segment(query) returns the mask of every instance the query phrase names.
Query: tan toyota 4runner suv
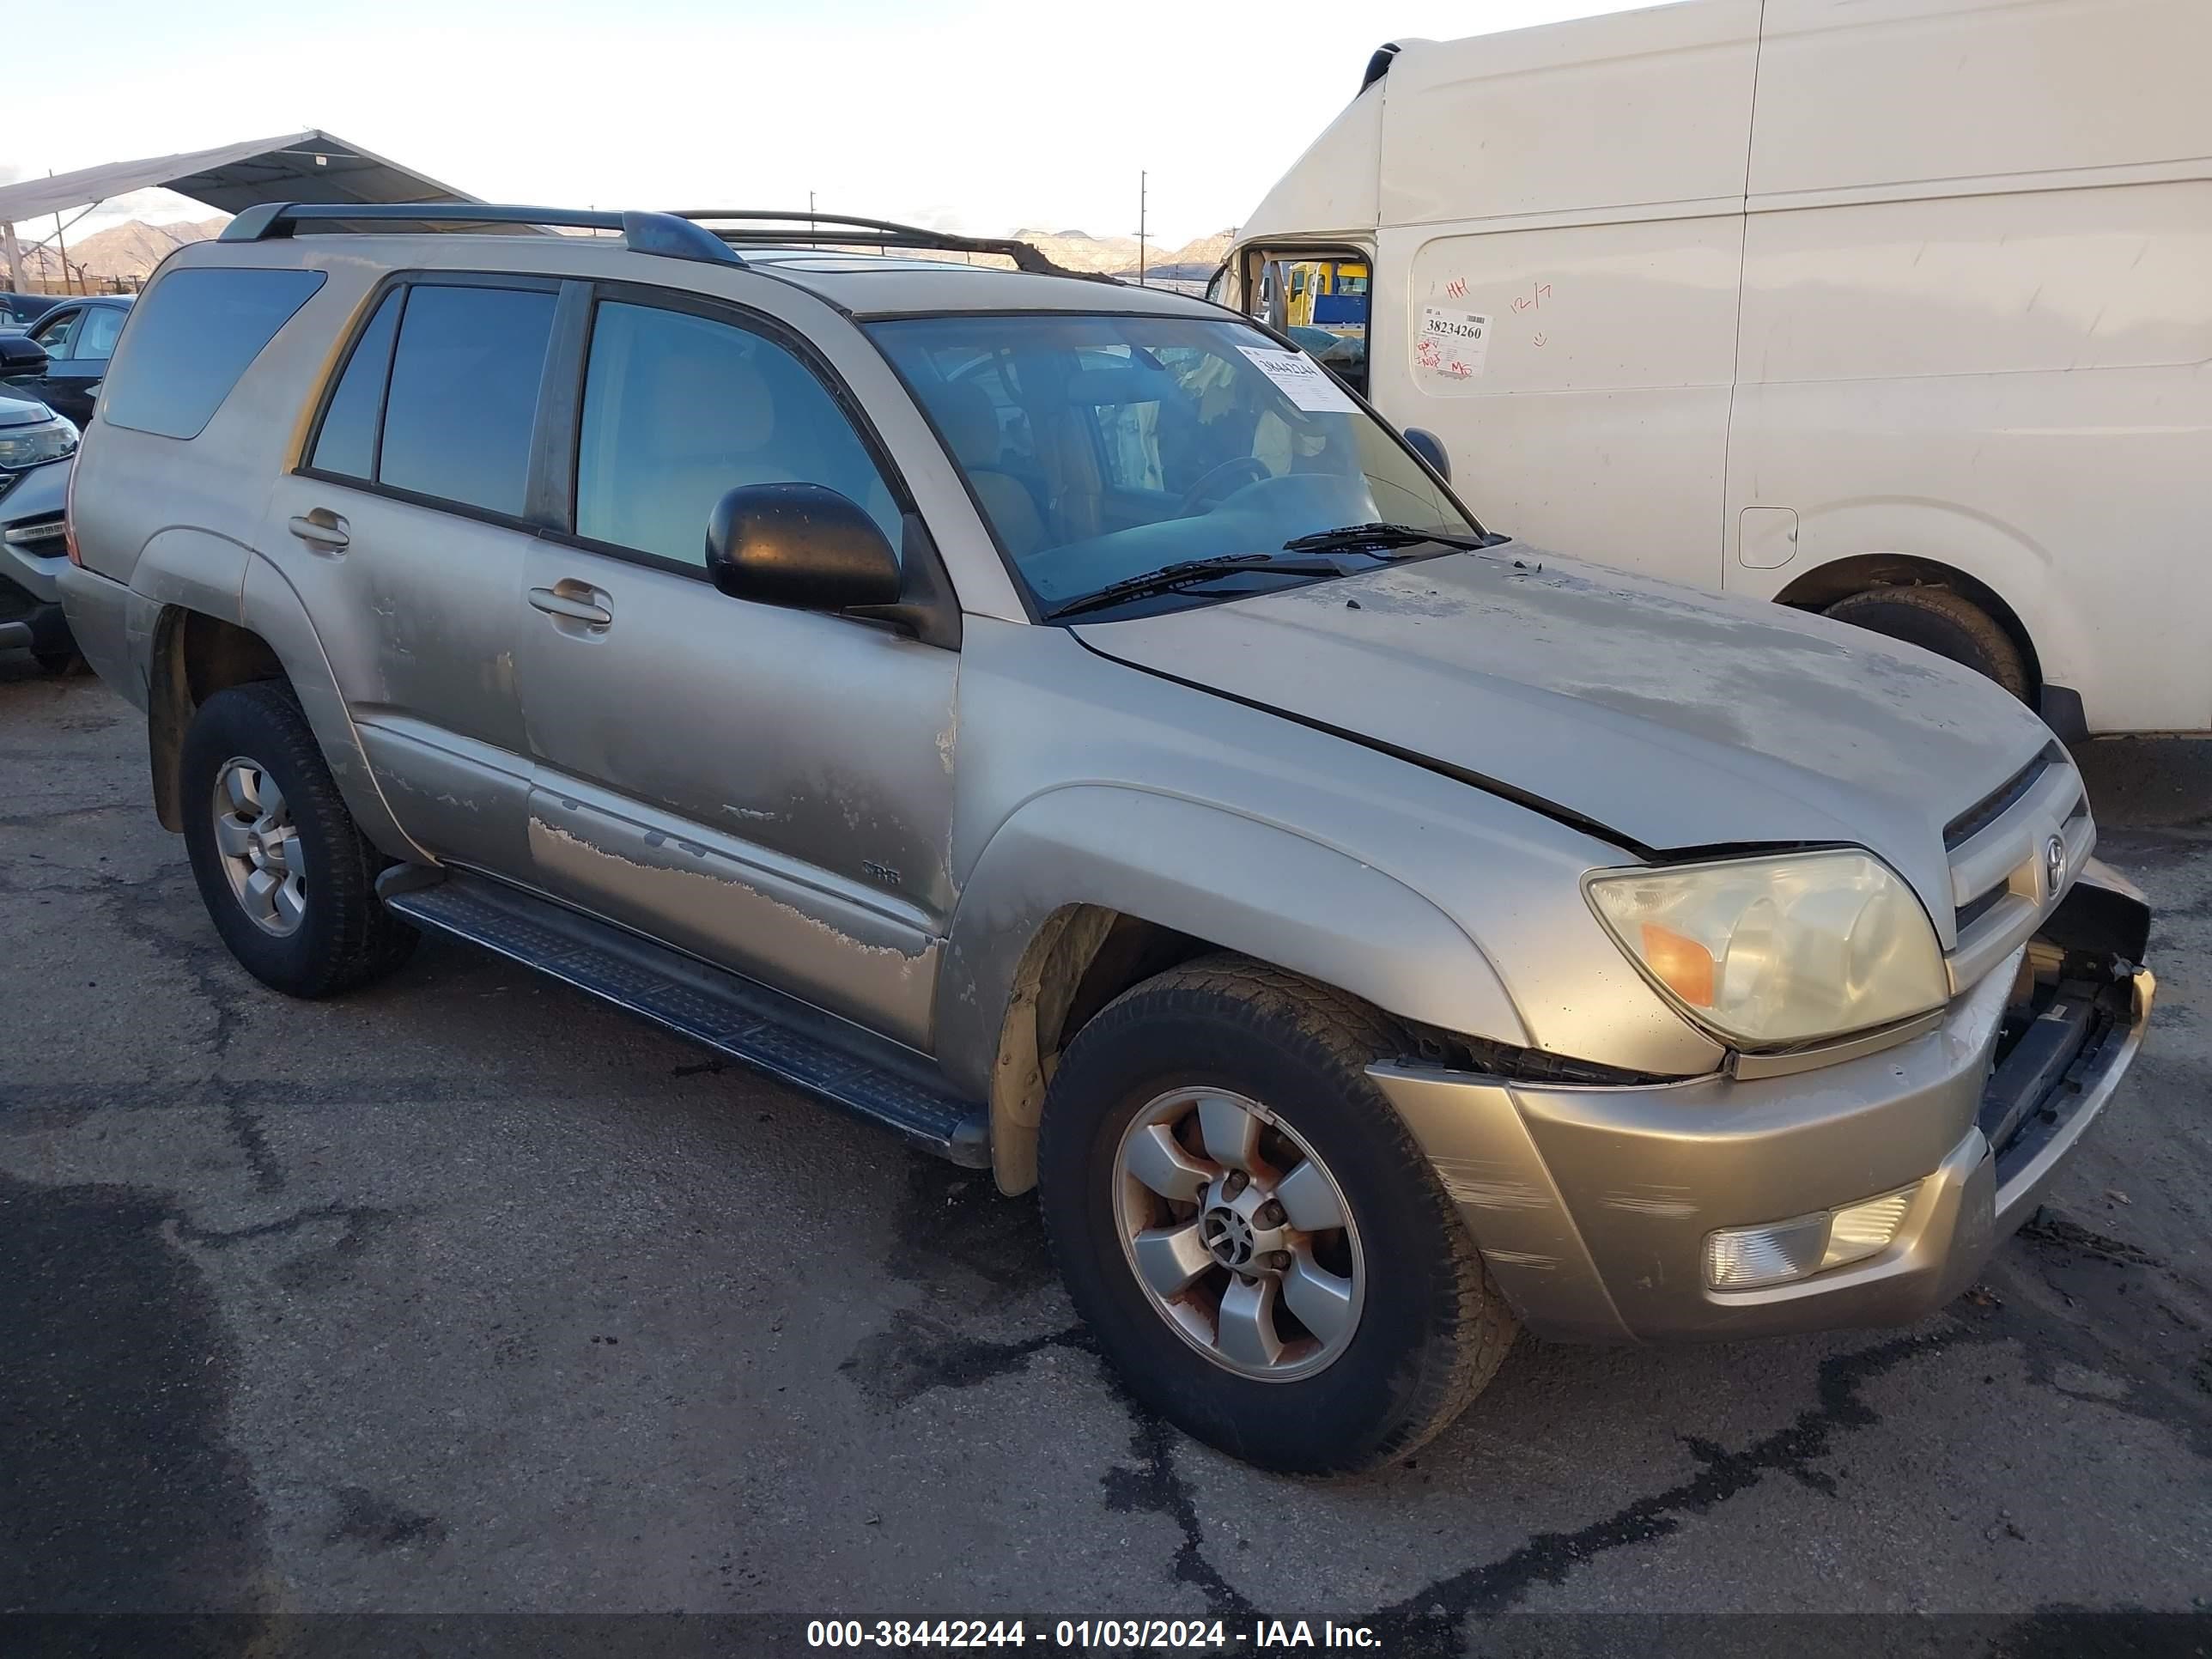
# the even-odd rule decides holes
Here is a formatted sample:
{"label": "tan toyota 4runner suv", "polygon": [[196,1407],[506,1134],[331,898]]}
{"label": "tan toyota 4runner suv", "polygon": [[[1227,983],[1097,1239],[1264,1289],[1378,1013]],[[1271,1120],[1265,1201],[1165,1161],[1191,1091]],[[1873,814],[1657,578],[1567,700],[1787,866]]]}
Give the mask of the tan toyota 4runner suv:
{"label": "tan toyota 4runner suv", "polygon": [[[1039,1197],[1075,1305],[1140,1399],[1212,1444],[1279,1469],[1350,1469],[1405,1454],[1479,1394],[1518,1329],[1591,1342],[1711,1338],[1917,1320],[1966,1285],[2108,1103],[2141,1042],[2152,994],[2142,896],[2090,858],[2095,834],[2076,769],[2027,708],[1969,671],[1838,623],[1601,570],[1484,532],[1425,453],[1277,335],[1197,299],[1055,273],[1032,251],[859,222],[469,208],[264,207],[167,259],[129,320],[75,474],[66,610],[85,654],[148,714],[155,811],[185,842],[214,926],[250,973],[293,996],[329,996],[394,969],[423,927],[463,937],[623,1006]],[[950,263],[984,246],[1025,270]]]}

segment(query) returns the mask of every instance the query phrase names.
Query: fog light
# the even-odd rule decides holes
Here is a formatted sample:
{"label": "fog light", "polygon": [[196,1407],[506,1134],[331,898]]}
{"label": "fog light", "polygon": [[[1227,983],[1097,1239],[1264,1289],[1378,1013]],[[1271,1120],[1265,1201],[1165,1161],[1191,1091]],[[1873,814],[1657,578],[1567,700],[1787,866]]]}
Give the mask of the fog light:
{"label": "fog light", "polygon": [[1726,1291],[1750,1290],[1786,1283],[1875,1255],[1890,1244],[1911,1206],[1917,1185],[1846,1207],[1760,1225],[1715,1231],[1706,1240],[1705,1277],[1711,1288]]}
{"label": "fog light", "polygon": [[1825,1269],[1874,1255],[1889,1244],[1907,1212],[1917,1185],[1832,1212],[1827,1245],[1820,1266]]}
{"label": "fog light", "polygon": [[1829,1215],[1819,1213],[1756,1227],[1725,1230],[1711,1234],[1706,1243],[1706,1279],[1713,1289],[1743,1290],[1791,1281],[1819,1269],[1828,1237]]}

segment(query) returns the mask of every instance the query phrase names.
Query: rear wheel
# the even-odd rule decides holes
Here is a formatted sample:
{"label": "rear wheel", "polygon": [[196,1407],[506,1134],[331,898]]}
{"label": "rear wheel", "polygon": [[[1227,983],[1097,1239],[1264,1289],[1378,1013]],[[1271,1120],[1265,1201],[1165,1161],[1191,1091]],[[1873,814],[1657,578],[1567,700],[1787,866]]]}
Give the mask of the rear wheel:
{"label": "rear wheel", "polygon": [[70,677],[88,672],[88,665],[84,658],[72,647],[57,650],[39,651],[33,653],[35,662],[45,673],[55,677]]}
{"label": "rear wheel", "polygon": [[1055,1256],[1078,1308],[1137,1397],[1182,1428],[1237,1456],[1286,1472],[1334,1472],[1371,1467],[1411,1452],[1450,1421],[1492,1377],[1517,1328],[1423,1154],[1364,1070],[1372,1060],[1404,1051],[1403,1039],[1367,1006],[1248,958],[1207,957],[1149,980],[1119,998],[1078,1035],[1054,1075],[1040,1133],[1040,1194]]}
{"label": "rear wheel", "polygon": [[376,898],[373,884],[385,861],[353,824],[307,720],[287,685],[264,681],[219,690],[198,708],[183,740],[180,763],[185,837],[198,885],[217,931],[242,965],[271,988],[305,999],[331,995],[380,977],[406,959],[417,935]]}
{"label": "rear wheel", "polygon": [[1984,675],[2024,702],[2030,696],[2030,682],[2024,655],[2017,641],[1986,610],[1953,590],[1935,586],[1904,585],[1871,588],[1849,596],[1826,607],[1825,615],[1929,650]]}

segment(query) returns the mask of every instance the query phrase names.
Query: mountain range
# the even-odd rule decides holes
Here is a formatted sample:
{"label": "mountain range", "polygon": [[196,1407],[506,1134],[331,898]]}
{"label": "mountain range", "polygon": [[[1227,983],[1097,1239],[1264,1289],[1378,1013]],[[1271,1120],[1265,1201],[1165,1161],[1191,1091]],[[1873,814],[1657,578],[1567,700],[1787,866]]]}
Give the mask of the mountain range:
{"label": "mountain range", "polygon": [[[1013,232],[1014,239],[1032,244],[1056,263],[1068,269],[1133,276],[1139,268],[1138,239],[1127,236],[1096,238],[1079,229],[1050,231],[1026,228]],[[1144,252],[1146,274],[1193,276],[1201,280],[1221,263],[1232,240],[1233,231],[1224,230],[1171,249],[1151,241]]]}
{"label": "mountain range", "polygon": [[[104,277],[144,278],[176,246],[215,237],[228,222],[228,216],[218,216],[201,222],[153,224],[134,219],[77,239],[67,239],[70,276],[83,273],[97,287]],[[51,246],[34,251],[26,245],[24,252],[27,275],[54,281],[62,276],[60,258]]]}

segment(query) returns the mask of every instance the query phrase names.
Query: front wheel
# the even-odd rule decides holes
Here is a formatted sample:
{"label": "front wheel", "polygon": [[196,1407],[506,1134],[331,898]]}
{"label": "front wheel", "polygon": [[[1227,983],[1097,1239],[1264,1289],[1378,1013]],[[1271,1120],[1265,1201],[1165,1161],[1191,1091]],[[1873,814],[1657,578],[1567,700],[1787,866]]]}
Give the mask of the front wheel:
{"label": "front wheel", "polygon": [[1291,1473],[1340,1472],[1372,1467],[1410,1452],[1446,1425],[1494,1375],[1518,1328],[1425,1157],[1364,1069],[1405,1044],[1375,1010],[1297,976],[1245,958],[1219,955],[1169,971],[1125,993],[1079,1033],[1054,1074],[1040,1132],[1039,1192],[1054,1255],[1078,1309],[1139,1399],[1194,1436],[1249,1462]]}

